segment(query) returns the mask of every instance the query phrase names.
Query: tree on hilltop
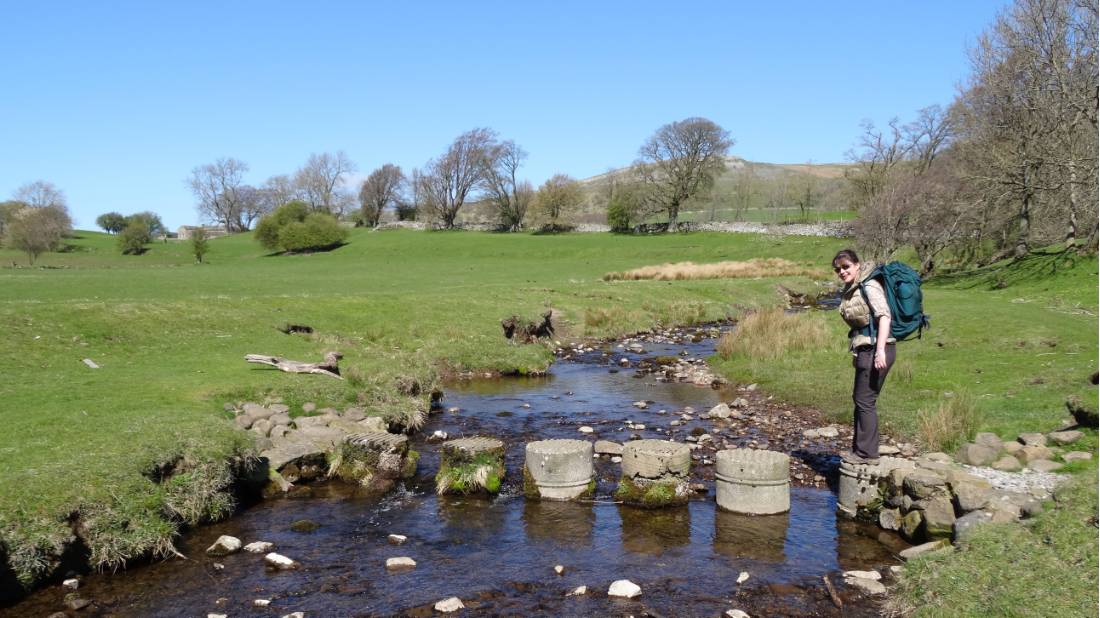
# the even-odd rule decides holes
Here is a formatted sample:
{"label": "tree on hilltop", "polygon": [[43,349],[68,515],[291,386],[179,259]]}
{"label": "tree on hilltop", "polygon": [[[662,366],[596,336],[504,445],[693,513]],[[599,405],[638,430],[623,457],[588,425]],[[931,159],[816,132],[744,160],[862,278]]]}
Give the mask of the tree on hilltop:
{"label": "tree on hilltop", "polygon": [[109,212],[101,215],[96,218],[96,224],[110,234],[117,234],[126,226],[126,217],[117,212]]}
{"label": "tree on hilltop", "polygon": [[362,184],[359,193],[359,200],[361,204],[361,217],[363,225],[376,228],[386,207],[398,208],[400,201],[401,192],[406,182],[404,174],[399,166],[388,163],[374,170]]}
{"label": "tree on hilltop", "polygon": [[496,145],[496,133],[489,128],[477,128],[458,136],[441,156],[428,162],[420,176],[426,209],[447,229],[453,229],[458,212],[481,182],[490,150]]}

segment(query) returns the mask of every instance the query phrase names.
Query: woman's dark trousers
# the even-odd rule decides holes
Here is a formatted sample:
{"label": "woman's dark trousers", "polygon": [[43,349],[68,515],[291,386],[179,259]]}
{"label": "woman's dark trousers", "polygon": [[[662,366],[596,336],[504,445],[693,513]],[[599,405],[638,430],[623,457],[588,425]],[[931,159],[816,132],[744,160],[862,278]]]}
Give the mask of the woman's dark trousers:
{"label": "woman's dark trousers", "polygon": [[885,349],[887,365],[884,370],[874,369],[874,360],[875,350],[873,346],[862,346],[858,348],[854,359],[855,375],[852,398],[854,403],[854,428],[852,450],[854,454],[867,458],[877,458],[879,446],[878,417],[876,407],[876,401],[896,356],[895,345],[889,344]]}

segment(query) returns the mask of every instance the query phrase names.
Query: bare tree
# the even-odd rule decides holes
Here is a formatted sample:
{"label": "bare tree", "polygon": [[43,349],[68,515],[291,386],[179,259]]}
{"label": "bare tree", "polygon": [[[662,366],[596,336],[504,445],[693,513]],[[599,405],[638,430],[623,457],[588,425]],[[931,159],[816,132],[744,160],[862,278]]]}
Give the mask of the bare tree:
{"label": "bare tree", "polygon": [[334,154],[325,153],[319,154],[311,154],[305,165],[295,173],[294,183],[301,193],[302,199],[309,204],[313,211],[322,212],[340,217],[348,211],[354,202],[354,198],[343,187],[344,177],[356,171],[356,166],[343,151],[338,151]]}
{"label": "bare tree", "polygon": [[211,220],[221,223],[229,233],[247,230],[243,217],[240,192],[244,173],[248,171],[248,165],[242,161],[232,158],[221,158],[211,164],[199,166],[194,168],[187,182],[198,201],[198,210],[201,215]]}
{"label": "bare tree", "polygon": [[302,199],[301,193],[290,177],[290,176],[283,174],[271,176],[261,185],[260,189],[266,193],[266,197],[272,207],[271,210],[296,199]]}
{"label": "bare tree", "polygon": [[489,128],[477,128],[458,136],[443,155],[428,162],[421,178],[421,184],[427,209],[447,229],[455,228],[455,219],[466,200],[481,182],[486,160],[496,141],[496,133]]}
{"label": "bare tree", "polygon": [[579,206],[584,200],[583,190],[579,182],[568,175],[559,173],[554,175],[541,185],[536,196],[537,209],[541,216],[545,218],[552,229],[556,229],[559,224],[559,220],[568,212]]}
{"label": "bare tree", "polygon": [[675,227],[680,208],[685,202],[713,186],[715,177],[725,170],[725,155],[734,142],[726,131],[709,119],[694,117],[662,126],[641,147],[634,168],[647,189],[646,198],[653,208],[667,212],[670,230]]}
{"label": "bare tree", "polygon": [[[42,252],[57,250],[60,246],[62,238],[71,231],[71,219],[64,204],[52,204],[39,200],[38,203],[47,203],[42,206],[26,206],[15,212],[6,229],[4,238],[5,244],[26,253],[32,266]],[[57,196],[53,196],[50,200],[55,200]]]}
{"label": "bare tree", "polygon": [[871,203],[887,185],[894,168],[908,157],[911,145],[906,141],[906,132],[898,119],[894,117],[888,124],[888,128],[885,132],[877,128],[869,119],[861,123],[862,132],[857,149],[849,151],[847,156],[855,165],[854,169],[846,170],[845,175],[853,187],[857,201],[855,205],[858,211]]}
{"label": "bare tree", "polygon": [[508,231],[519,231],[522,227],[525,216],[534,196],[534,191],[529,181],[517,181],[517,173],[528,154],[511,139],[491,146],[485,159],[482,175],[486,194],[496,208],[501,223]]}
{"label": "bare tree", "polygon": [[273,193],[266,189],[258,188],[247,185],[241,185],[237,191],[239,214],[238,219],[242,230],[251,229],[253,223],[276,207],[276,199]]}
{"label": "bare tree", "polygon": [[399,166],[388,163],[374,170],[362,184],[359,193],[363,224],[370,227],[377,227],[386,207],[397,207],[406,180],[404,174]]}
{"label": "bare tree", "polygon": [[23,203],[33,208],[40,208],[52,206],[59,206],[67,208],[66,200],[63,192],[50,182],[41,180],[37,180],[20,186],[13,195],[13,200]]}

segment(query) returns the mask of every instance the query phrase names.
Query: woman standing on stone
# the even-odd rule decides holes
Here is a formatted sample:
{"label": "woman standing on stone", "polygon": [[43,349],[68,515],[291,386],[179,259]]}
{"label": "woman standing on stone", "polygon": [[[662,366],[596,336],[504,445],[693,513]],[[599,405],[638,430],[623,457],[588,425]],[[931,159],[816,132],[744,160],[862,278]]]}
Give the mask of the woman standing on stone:
{"label": "woman standing on stone", "polygon": [[876,402],[888,373],[895,360],[895,339],[890,336],[891,315],[882,282],[870,276],[875,267],[874,263],[861,264],[855,252],[849,248],[838,252],[832,262],[834,271],[844,285],[840,306],[841,316],[849,326],[849,349],[852,353],[855,372],[852,396],[854,404],[854,426],[851,452],[843,455],[843,459],[851,463],[876,463],[878,458],[879,438]]}

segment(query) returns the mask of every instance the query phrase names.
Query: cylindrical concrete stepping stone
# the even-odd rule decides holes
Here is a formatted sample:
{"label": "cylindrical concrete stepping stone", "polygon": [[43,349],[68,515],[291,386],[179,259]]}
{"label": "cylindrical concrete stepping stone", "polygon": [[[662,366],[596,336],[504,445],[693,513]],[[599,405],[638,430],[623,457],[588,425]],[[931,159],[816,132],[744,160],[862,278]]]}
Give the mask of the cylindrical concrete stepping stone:
{"label": "cylindrical concrete stepping stone", "polygon": [[615,496],[624,503],[646,507],[660,507],[686,503],[690,493],[688,481],[691,461],[689,448],[687,444],[652,439],[631,441],[624,445],[622,456],[622,476]]}
{"label": "cylindrical concrete stepping stone", "polygon": [[914,463],[908,460],[894,457],[881,457],[877,464],[856,464],[842,460],[839,468],[838,499],[838,510],[847,515],[853,517],[857,516],[859,508],[874,502],[881,497],[879,485],[880,481],[894,469],[906,467],[910,468],[914,467]]}
{"label": "cylindrical concrete stepping stone", "polygon": [[440,468],[435,478],[437,494],[458,494],[462,495],[481,492],[498,493],[505,473],[504,460],[504,444],[501,440],[490,437],[477,436],[446,441],[441,445]]}
{"label": "cylindrical concrete stepping stone", "polygon": [[524,489],[527,497],[554,500],[572,500],[593,495],[595,487],[595,472],[593,464],[593,443],[583,440],[561,439],[552,439],[528,443],[525,450]]}
{"label": "cylindrical concrete stepping stone", "polygon": [[775,451],[748,449],[725,449],[716,454],[716,499],[720,508],[736,513],[762,515],[784,513],[790,510],[789,456]]}
{"label": "cylindrical concrete stepping stone", "polygon": [[408,440],[407,436],[383,432],[367,432],[347,435],[341,443],[337,445],[330,460],[330,474],[348,482],[358,483],[364,486],[372,486],[378,489],[388,489],[394,480],[414,473],[418,454],[408,449]]}

